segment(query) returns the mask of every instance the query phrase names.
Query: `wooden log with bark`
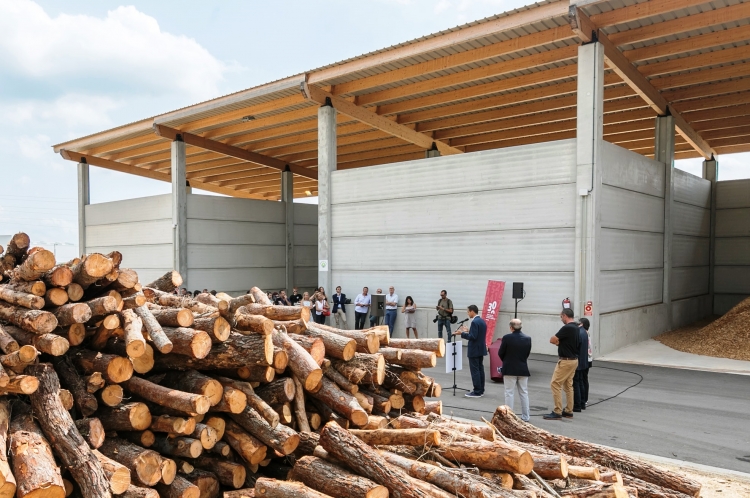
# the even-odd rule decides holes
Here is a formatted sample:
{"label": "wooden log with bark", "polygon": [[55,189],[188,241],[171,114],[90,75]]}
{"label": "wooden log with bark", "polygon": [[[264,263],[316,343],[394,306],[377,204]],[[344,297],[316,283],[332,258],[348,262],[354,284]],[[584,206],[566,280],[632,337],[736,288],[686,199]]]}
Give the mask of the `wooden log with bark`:
{"label": "wooden log with bark", "polygon": [[31,394],[37,390],[38,386],[38,381],[35,376],[27,375],[16,375],[9,379],[7,384],[0,389],[0,394],[5,394],[9,393],[18,394]]}
{"label": "wooden log with bark", "polygon": [[202,455],[194,461],[195,467],[201,469],[213,472],[217,477],[222,485],[236,489],[243,487],[246,477],[247,472],[244,466],[235,462],[231,462],[218,458],[214,456]]}
{"label": "wooden log with bark", "polygon": [[109,483],[109,486],[112,494],[116,495],[120,495],[126,491],[131,486],[131,480],[130,471],[127,467],[104,455],[100,451],[93,450],[92,452],[99,462]]}
{"label": "wooden log with bark", "polygon": [[309,487],[328,494],[336,498],[387,498],[389,493],[387,488],[368,479],[352,473],[342,467],[313,456],[305,456],[297,460],[289,476],[290,480],[302,482]]}
{"label": "wooden log with bark", "polygon": [[18,350],[20,346],[15,338],[9,333],[9,329],[13,325],[4,325],[0,324],[0,349],[6,354],[8,354]]}
{"label": "wooden log with bark", "polygon": [[377,334],[374,332],[363,330],[349,330],[339,329],[321,324],[308,324],[308,327],[330,332],[352,339],[354,339],[357,344],[357,352],[370,354],[375,353],[379,350],[380,344]]}
{"label": "wooden log with bark", "polygon": [[300,381],[305,389],[309,391],[315,388],[319,383],[323,375],[319,365],[305,349],[282,332],[278,331],[273,331],[272,336],[273,344],[278,347],[282,348],[286,351],[289,358],[289,367],[293,373]]}
{"label": "wooden log with bark", "polygon": [[255,315],[262,315],[272,320],[281,321],[303,320],[306,322],[310,322],[310,309],[305,307],[299,306],[266,305],[257,303],[249,303],[244,306],[244,313]]}
{"label": "wooden log with bark", "polygon": [[10,289],[6,286],[0,284],[0,299],[10,304],[32,309],[42,309],[45,305],[45,299],[35,295]]}
{"label": "wooden log with bark", "polygon": [[53,253],[40,247],[35,247],[28,251],[25,259],[13,270],[12,279],[17,280],[30,282],[39,280],[44,274],[55,266],[55,257]]}
{"label": "wooden log with bark", "polygon": [[189,310],[185,308],[160,308],[156,309],[149,307],[152,314],[162,327],[191,327],[194,323],[195,319],[193,313]]}
{"label": "wooden log with bark", "polygon": [[86,289],[98,280],[111,272],[114,267],[114,263],[112,259],[98,253],[91,253],[83,256],[79,262],[71,266],[71,270],[73,274],[73,281],[78,284],[84,289]]}
{"label": "wooden log with bark", "polygon": [[179,354],[198,359],[205,358],[211,350],[212,342],[209,336],[206,332],[189,328],[181,328],[163,327],[163,332],[172,344],[173,348],[171,352],[175,354]]}
{"label": "wooden log with bark", "polygon": [[135,358],[139,357],[145,353],[145,349],[146,343],[142,333],[143,324],[141,318],[131,309],[122,310],[123,325],[125,349],[127,356],[131,358]]}
{"label": "wooden log with bark", "polygon": [[145,305],[134,309],[135,313],[140,317],[151,341],[159,352],[163,354],[167,354],[171,352],[174,346],[164,332],[161,326],[149,309]]}
{"label": "wooden log with bark", "polygon": [[234,369],[250,366],[271,366],[273,359],[273,343],[271,337],[257,334],[252,334],[247,336],[232,332],[227,340],[214,346],[206,357],[198,359],[176,354],[158,356],[158,368],[166,370],[183,370],[192,368],[200,370],[211,370]]}
{"label": "wooden log with bark", "polygon": [[393,445],[439,447],[441,443],[441,436],[439,431],[432,429],[406,429],[398,430],[394,429],[372,430],[350,430],[350,432],[366,443],[372,446]]}
{"label": "wooden log with bark", "polygon": [[[47,334],[36,334],[11,325],[7,325],[4,330],[20,345],[32,346],[40,352],[56,356],[62,356],[69,350],[69,341],[62,337],[51,333]],[[18,351],[19,348],[13,351]]]}
{"label": "wooden log with bark", "polygon": [[111,407],[105,406],[101,406],[97,412],[97,416],[106,430],[117,431],[141,431],[149,428],[152,421],[152,417],[149,409],[144,403],[138,402],[132,402]]}
{"label": "wooden log with bark", "polygon": [[348,361],[352,359],[357,349],[357,343],[354,339],[322,329],[312,325],[308,325],[307,329],[303,333],[312,337],[316,337],[322,339],[325,347],[326,356],[339,359],[344,361]]}
{"label": "wooden log with bark", "polygon": [[444,339],[434,339],[430,338],[416,339],[391,338],[388,346],[392,348],[409,349],[427,351],[436,353],[437,357],[441,358],[445,356],[445,343]]}
{"label": "wooden log with bark", "polygon": [[218,404],[221,400],[223,395],[223,386],[219,381],[195,370],[188,370],[184,372],[168,372],[164,374],[154,376],[152,380],[160,385],[181,391],[206,396],[211,406]]}
{"label": "wooden log with bark", "polygon": [[203,450],[201,442],[196,439],[182,436],[172,437],[162,434],[157,434],[152,448],[162,454],[180,458],[196,458],[202,454]]}
{"label": "wooden log with bark", "polygon": [[128,468],[131,473],[131,479],[135,484],[143,486],[154,486],[161,478],[161,463],[162,459],[158,453],[150,449],[146,449],[119,438],[107,438],[99,449],[101,453],[121,464]]}
{"label": "wooden log with bark", "polygon": [[231,419],[248,432],[257,438],[265,444],[283,455],[287,455],[293,452],[299,443],[299,437],[296,431],[282,424],[278,424],[274,429],[260,414],[250,407],[246,407],[241,414],[230,414]]}
{"label": "wooden log with bark", "polygon": [[266,458],[267,447],[259,440],[255,437],[249,434],[239,425],[231,420],[226,421],[226,427],[223,438],[238,455],[247,462],[251,464],[258,464]]}
{"label": "wooden log with bark", "polygon": [[178,271],[170,271],[145,286],[147,287],[157,289],[163,292],[170,293],[181,286],[184,281]]}
{"label": "wooden log with bark", "polygon": [[131,378],[133,373],[133,366],[129,359],[119,356],[83,349],[76,349],[72,355],[73,363],[89,375],[95,372],[100,372],[107,381],[114,383],[121,383]]}
{"label": "wooden log with bark", "polygon": [[89,393],[83,380],[79,375],[69,358],[65,357],[55,358],[53,362],[56,371],[59,376],[61,383],[73,394],[75,406],[85,418],[97,411],[98,407],[98,403],[96,398],[93,394]]}
{"label": "wooden log with bark", "polygon": [[330,498],[330,495],[319,492],[299,482],[285,481],[267,478],[259,478],[255,484],[255,496],[262,496],[268,498]]}
{"label": "wooden log with bark", "polygon": [[85,323],[92,318],[91,308],[85,303],[69,303],[55,308],[51,308],[50,310],[56,318],[59,326],[63,327],[79,323]]}
{"label": "wooden log with bark", "polygon": [[264,316],[250,314],[245,312],[245,308],[241,307],[233,317],[234,321],[233,326],[236,330],[248,333],[256,333],[266,335],[271,334],[274,329],[274,322]]}
{"label": "wooden log with bark", "polygon": [[214,377],[224,386],[240,390],[245,394],[247,401],[247,405],[256,410],[274,429],[279,422],[279,415],[273,410],[269,404],[256,394],[251,384],[247,382],[237,380],[221,376]]}
{"label": "wooden log with bark", "polygon": [[97,449],[103,444],[105,437],[105,433],[104,428],[99,419],[94,417],[95,418],[84,418],[75,420],[75,424],[78,431],[92,449]]}
{"label": "wooden log with bark", "polygon": [[225,318],[217,314],[214,316],[194,318],[192,325],[191,325],[193,329],[207,332],[214,343],[223,342],[228,339],[231,331],[230,325]]}
{"label": "wooden log with bark", "polygon": [[53,287],[47,290],[44,297],[44,305],[47,307],[55,307],[63,305],[67,303],[69,299],[68,293],[65,289]]}
{"label": "wooden log with bark", "polygon": [[202,414],[207,412],[210,407],[210,399],[206,396],[185,392],[161,386],[138,377],[132,377],[124,383],[126,389],[142,398],[165,407],[187,413],[193,413]]}
{"label": "wooden log with bark", "polygon": [[310,395],[330,407],[338,413],[345,417],[357,426],[365,426],[368,422],[368,414],[359,404],[356,399],[350,394],[343,391],[332,381],[324,377],[321,381],[321,389],[314,393],[310,393]]}
{"label": "wooden log with bark", "polygon": [[15,495],[16,489],[16,481],[7,458],[8,452],[8,445],[9,425],[11,420],[9,402],[4,398],[0,400],[0,498],[10,498]]}
{"label": "wooden log with bark", "polygon": [[58,326],[58,320],[55,315],[47,311],[41,310],[32,310],[25,308],[16,306],[0,301],[0,319],[17,326],[25,330],[39,334],[50,333]]}
{"label": "wooden log with bark", "polygon": [[32,295],[40,297],[44,297],[47,289],[47,287],[43,281],[33,281],[29,282],[23,281],[9,281],[3,284],[0,284],[0,287],[4,289]]}

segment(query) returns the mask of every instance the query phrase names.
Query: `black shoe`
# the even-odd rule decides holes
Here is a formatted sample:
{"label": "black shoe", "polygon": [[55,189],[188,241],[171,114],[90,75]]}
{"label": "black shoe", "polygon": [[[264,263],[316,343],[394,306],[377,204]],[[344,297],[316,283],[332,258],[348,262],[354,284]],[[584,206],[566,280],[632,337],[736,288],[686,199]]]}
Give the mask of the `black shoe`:
{"label": "black shoe", "polygon": [[554,412],[551,412],[551,413],[543,415],[543,419],[550,420],[561,420],[563,416]]}
{"label": "black shoe", "polygon": [[586,404],[584,403],[581,407],[582,410],[585,410],[586,408]]}
{"label": "black shoe", "polygon": [[479,394],[474,392],[470,392],[465,394],[465,397],[472,398],[478,398],[483,396],[483,394]]}
{"label": "black shoe", "polygon": [[563,410],[562,415],[562,417],[567,418],[573,418],[573,414],[574,413]]}
{"label": "black shoe", "polygon": [[574,407],[573,412],[580,412],[583,410],[580,408],[575,408]]}

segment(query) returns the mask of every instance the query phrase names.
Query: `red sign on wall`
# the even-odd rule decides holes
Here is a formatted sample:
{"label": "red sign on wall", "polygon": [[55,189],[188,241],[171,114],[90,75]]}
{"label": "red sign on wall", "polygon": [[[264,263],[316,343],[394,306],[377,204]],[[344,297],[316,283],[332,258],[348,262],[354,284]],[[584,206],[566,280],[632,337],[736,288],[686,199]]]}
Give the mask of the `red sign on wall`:
{"label": "red sign on wall", "polygon": [[487,325],[486,340],[486,345],[489,346],[492,342],[493,337],[498,315],[500,308],[504,291],[505,281],[496,281],[490,280],[488,281],[484,304],[482,310],[482,317],[485,321]]}
{"label": "red sign on wall", "polygon": [[593,306],[592,301],[587,301],[584,307],[584,316],[593,316]]}

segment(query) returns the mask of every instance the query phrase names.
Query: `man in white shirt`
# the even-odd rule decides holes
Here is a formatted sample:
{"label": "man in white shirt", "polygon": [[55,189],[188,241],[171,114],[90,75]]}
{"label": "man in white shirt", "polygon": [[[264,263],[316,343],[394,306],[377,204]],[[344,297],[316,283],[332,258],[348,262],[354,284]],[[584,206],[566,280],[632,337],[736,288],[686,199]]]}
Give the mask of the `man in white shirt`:
{"label": "man in white shirt", "polygon": [[398,297],[393,286],[389,287],[389,293],[385,297],[385,316],[384,323],[388,326],[389,330],[389,336],[392,337],[394,327],[397,315],[398,301]]}
{"label": "man in white shirt", "polygon": [[362,293],[357,296],[354,301],[355,307],[355,330],[361,330],[364,328],[365,319],[371,304],[371,297],[368,293],[368,287],[364,287]]}

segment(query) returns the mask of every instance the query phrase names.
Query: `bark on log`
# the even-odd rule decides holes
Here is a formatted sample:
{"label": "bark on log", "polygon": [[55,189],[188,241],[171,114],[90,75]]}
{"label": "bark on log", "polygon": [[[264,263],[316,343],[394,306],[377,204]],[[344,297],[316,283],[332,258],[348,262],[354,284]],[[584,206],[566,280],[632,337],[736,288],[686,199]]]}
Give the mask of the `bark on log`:
{"label": "bark on log", "polygon": [[185,392],[206,396],[212,406],[218,404],[221,400],[224,393],[221,382],[194,370],[189,370],[185,372],[168,372],[164,375],[156,376],[152,379],[163,386]]}
{"label": "bark on log", "polygon": [[217,441],[217,443],[210,449],[210,453],[218,455],[227,458],[231,453],[231,448],[226,442],[222,441]]}
{"label": "bark on log", "polygon": [[55,257],[53,253],[45,249],[39,247],[35,247],[28,252],[25,260],[13,270],[12,278],[16,280],[28,281],[35,281],[40,279],[44,274],[55,266]]}
{"label": "bark on log", "polygon": [[159,305],[169,307],[186,308],[196,313],[211,315],[217,311],[215,308],[206,305],[188,297],[181,297],[170,293],[166,293],[156,289],[145,287],[141,290],[149,301]]}
{"label": "bark on log", "polygon": [[432,429],[404,429],[400,430],[392,429],[385,429],[381,430],[350,430],[351,433],[366,443],[372,446],[381,445],[395,445],[416,446],[439,447],[441,444],[441,436],[439,431]]}
{"label": "bark on log", "polygon": [[158,493],[155,489],[142,487],[131,484],[128,488],[124,493],[119,496],[122,498],[160,498]]}
{"label": "bark on log", "polygon": [[138,277],[137,272],[131,269],[125,268],[120,268],[118,274],[117,279],[110,285],[113,290],[121,291],[129,289],[134,289],[138,285]]}
{"label": "bark on log", "polygon": [[74,403],[78,410],[84,417],[88,417],[98,409],[98,403],[95,396],[86,390],[86,385],[68,358],[55,358],[53,362],[58,375],[59,375],[62,383],[74,395]]}
{"label": "bark on log", "polygon": [[272,305],[272,303],[265,292],[257,287],[252,287],[249,293],[253,298],[255,303],[266,305]]}
{"label": "bark on log", "polygon": [[[76,428],[92,449],[98,449],[103,443],[105,439],[105,432],[101,421],[97,418],[83,418],[75,421]],[[2,495],[0,492],[0,498]]]}
{"label": "bark on log", "polygon": [[325,352],[327,356],[345,361],[351,360],[356,352],[357,348],[357,344],[355,340],[308,324],[307,329],[303,331],[304,334],[322,339],[325,347]]}
{"label": "bark on log", "polygon": [[309,424],[305,406],[305,398],[303,388],[301,382],[295,377],[293,377],[295,386],[294,407],[294,412],[297,423],[297,428],[299,432],[310,432],[311,429]]}
{"label": "bark on log", "polygon": [[564,479],[568,477],[568,468],[567,461],[560,455],[533,455],[534,462],[534,466],[533,470],[541,477],[548,480],[560,479]]}
{"label": "bark on log", "polygon": [[131,472],[131,479],[136,483],[145,486],[154,486],[161,478],[161,457],[155,451],[135,445],[125,440],[117,438],[107,438],[99,450],[103,454],[128,468]]}
{"label": "bark on log", "polygon": [[48,287],[67,287],[73,280],[73,274],[70,268],[65,265],[57,265],[44,274],[41,279]]}
{"label": "bark on log", "polygon": [[215,344],[207,356],[201,359],[197,359],[175,354],[158,356],[158,368],[173,370],[183,370],[192,368],[202,370],[236,369],[247,366],[271,366],[273,359],[273,343],[271,337],[254,334],[246,336],[232,332],[226,342]]}
{"label": "bark on log", "polygon": [[39,310],[31,310],[24,308],[11,305],[4,302],[0,302],[0,320],[4,320],[21,328],[38,334],[51,333],[58,325],[58,321],[54,314],[47,311]]}
{"label": "bark on log", "polygon": [[56,318],[59,326],[63,327],[78,323],[85,323],[91,319],[93,315],[89,306],[85,303],[69,303],[59,307],[50,309]]}
{"label": "bark on log", "polygon": [[45,299],[41,297],[31,294],[8,289],[5,285],[0,285],[0,299],[10,304],[20,306],[25,308],[39,310],[45,306]]}
{"label": "bark on log", "polygon": [[306,322],[310,322],[310,309],[302,306],[291,306],[269,305],[251,303],[244,306],[245,313],[264,316],[272,320],[281,321],[303,320]]}
{"label": "bark on log", "polygon": [[498,441],[491,442],[478,439],[474,441],[444,441],[439,451],[442,456],[451,461],[474,465],[482,469],[515,472],[525,475],[530,473],[534,466],[533,457],[526,451],[506,443]]}
{"label": "bark on log", "polygon": [[98,398],[104,405],[109,406],[116,406],[121,403],[124,397],[124,393],[122,387],[117,384],[109,384],[98,393]]}
{"label": "bark on log", "polygon": [[130,471],[127,467],[104,455],[100,452],[95,450],[92,452],[99,462],[109,483],[110,489],[113,495],[119,495],[125,492],[130,487],[131,481]]}
{"label": "bark on log", "polygon": [[226,428],[226,420],[223,418],[218,416],[214,416],[206,419],[203,423],[208,426],[213,428],[217,434],[217,439],[222,439]]}
{"label": "bark on log", "polygon": [[427,420],[441,427],[445,427],[445,428],[484,439],[488,441],[495,441],[495,430],[485,425],[483,426],[477,426],[472,424],[468,424],[452,421],[454,420],[446,420],[438,417],[428,416]]}
{"label": "bark on log", "polygon": [[213,472],[217,477],[222,485],[236,489],[243,487],[246,477],[247,472],[243,465],[210,456],[203,455],[195,460],[195,467],[201,469]]}
{"label": "bark on log", "polygon": [[142,431],[121,431],[117,433],[119,437],[121,437],[136,445],[144,448],[148,448],[152,446],[155,440],[155,434],[150,430],[146,430]]}
{"label": "bark on log", "polygon": [[0,389],[0,393],[5,394],[5,393],[22,394],[33,394],[37,389],[39,383],[35,376],[28,375],[17,375],[9,379],[8,383]]}
{"label": "bark on log", "polygon": [[623,484],[636,489],[638,498],[684,498],[692,496],[687,494],[639,479],[626,474],[622,474]]}
{"label": "bark on log", "polygon": [[274,326],[277,328],[282,328],[289,333],[304,334],[307,329],[308,325],[304,320],[301,319],[297,320],[284,321],[274,320]]}
{"label": "bark on log", "polygon": [[297,460],[289,476],[289,480],[303,482],[306,486],[320,491],[324,491],[335,498],[387,498],[389,493],[387,488],[368,479],[352,473],[339,466],[313,456],[305,456]]}
{"label": "bark on log", "polygon": [[192,312],[185,308],[162,308],[160,309],[150,309],[151,312],[162,327],[191,327],[194,322],[194,316]]}
{"label": "bark on log", "polygon": [[321,366],[326,355],[325,345],[321,339],[303,335],[293,334],[287,334],[287,336],[305,349],[315,361],[318,366]]}
{"label": "bark on log", "polygon": [[294,375],[299,379],[305,389],[309,391],[315,388],[319,383],[323,375],[319,365],[305,349],[297,343],[291,339],[288,335],[278,331],[273,331],[272,336],[273,344],[284,349],[287,353],[289,358],[289,367]]}
{"label": "bark on log", "polygon": [[401,360],[403,354],[403,350],[401,349],[386,347],[381,347],[377,353],[382,354],[385,360],[390,363],[394,363],[397,361]]}
{"label": "bark on log", "polygon": [[152,420],[151,414],[148,408],[144,403],[136,402],[132,402],[112,407],[102,406],[98,411],[97,416],[106,430],[117,431],[141,431],[149,428]]}
{"label": "bark on log", "polygon": [[230,326],[226,319],[219,315],[216,316],[195,318],[192,325],[192,329],[206,331],[214,343],[223,342],[229,337],[231,330]]}
{"label": "bark on log", "polygon": [[344,391],[349,393],[353,395],[359,391],[359,386],[356,384],[351,382],[343,375],[339,371],[334,368],[329,368],[324,371],[324,375],[334,382]]}
{"label": "bark on log", "polygon": [[250,367],[244,366],[239,368],[231,374],[245,381],[259,383],[269,383],[273,381],[275,376],[275,370],[269,366],[256,366]]}
{"label": "bark on log", "polygon": [[152,416],[152,420],[150,425],[149,430],[155,432],[164,432],[177,435],[178,434],[188,435],[186,430],[191,419],[184,417],[179,417],[168,415],[160,415],[158,416]]}
{"label": "bark on log", "polygon": [[365,374],[358,383],[362,384],[379,385],[383,384],[385,377],[386,370],[385,361],[382,355],[378,354],[374,354],[356,353],[354,358],[348,362],[332,361],[333,365],[338,371],[351,380],[350,373],[352,368],[362,370]]}
{"label": "bark on log", "polygon": [[103,277],[112,271],[114,267],[114,263],[112,259],[98,253],[91,253],[93,254],[84,255],[79,263],[75,264],[71,268],[73,275],[73,281],[79,284],[84,290],[94,283],[99,279]]}
{"label": "bark on log", "polygon": [[320,390],[314,393],[309,394],[319,400],[358,426],[365,426],[368,422],[368,415],[366,411],[362,409],[356,399],[351,395],[343,391],[332,381],[327,378],[321,380],[322,386]]}
{"label": "bark on log", "polygon": [[413,349],[401,349],[402,353],[401,357],[393,360],[387,360],[391,363],[415,370],[423,368],[435,368],[437,359],[436,353],[432,352],[424,351]]}
{"label": "bark on log", "polygon": [[[221,493],[218,479],[213,473],[199,469],[194,469],[189,473],[178,477],[184,481],[190,483],[190,485],[176,489],[165,490],[163,496],[167,498],[218,498]],[[174,488],[174,484],[170,488]]]}
{"label": "bark on log", "polygon": [[502,433],[511,438],[540,445],[565,454],[589,459],[599,464],[628,474],[633,477],[692,496],[698,496],[702,484],[676,473],[660,469],[652,465],[612,449],[566,437],[552,434],[542,429],[537,428],[520,420],[505,406],[501,406],[496,409],[492,422]]}
{"label": "bark on log", "polygon": [[272,407],[256,394],[250,383],[219,376],[214,377],[224,386],[240,390],[245,394],[247,401],[247,405],[251,407],[255,410],[274,428],[279,424],[279,416]]}
{"label": "bark on log", "polygon": [[91,312],[91,316],[104,316],[116,311],[118,307],[117,300],[113,297],[109,295],[98,297],[84,302],[89,308]]}
{"label": "bark on log", "polygon": [[42,297],[45,295],[47,287],[43,281],[34,281],[30,282],[20,281],[9,281],[1,286],[6,289],[29,294],[36,296]]}
{"label": "bark on log", "polygon": [[316,329],[330,332],[352,339],[354,339],[357,344],[357,352],[370,354],[375,353],[379,350],[380,344],[377,334],[375,332],[363,330],[349,330],[339,329],[321,324],[314,324],[310,323],[308,326]]}
{"label": "bark on log", "polygon": [[87,374],[98,372],[102,373],[106,380],[113,383],[121,383],[131,378],[133,373],[133,366],[130,360],[119,356],[81,349],[77,349],[72,353],[73,362]]}
{"label": "bark on log", "polygon": [[259,440],[246,432],[243,428],[233,421],[228,420],[226,424],[226,428],[222,439],[229,444],[235,452],[247,462],[251,464],[257,464],[264,460],[266,456],[267,447]]}
{"label": "bark on log", "polygon": [[295,387],[293,379],[288,377],[282,377],[266,385],[258,387],[254,392],[269,405],[276,405],[290,402],[294,399],[295,393]]}
{"label": "bark on log", "polygon": [[52,333],[60,336],[66,339],[70,346],[78,346],[83,343],[86,337],[86,330],[84,324],[74,324],[69,326],[55,329]]}
{"label": "bark on log", "polygon": [[322,493],[306,486],[300,482],[284,481],[267,478],[259,478],[255,484],[255,490],[256,496],[262,496],[266,498],[331,498],[330,495]]}
{"label": "bark on log", "polygon": [[134,309],[135,313],[141,318],[144,326],[148,332],[150,339],[158,351],[163,354],[167,354],[172,351],[173,347],[171,342],[164,332],[161,326],[151,312],[145,305]]}
{"label": "bark on log", "polygon": [[38,351],[33,346],[27,345],[23,345],[18,350],[6,355],[0,355],[0,364],[5,367],[13,370],[20,374],[25,367],[35,360],[38,355]]}
{"label": "bark on log", "polygon": [[248,432],[257,438],[265,444],[283,455],[287,455],[293,452],[299,443],[299,436],[296,431],[284,425],[280,424],[273,428],[253,408],[247,407],[239,414],[230,414],[231,419]]}
{"label": "bark on log", "polygon": [[244,312],[245,308],[241,307],[234,316],[234,322],[233,326],[236,330],[267,335],[272,333],[274,329],[274,322],[271,320],[261,315],[254,315]]}
{"label": "bark on log", "polygon": [[196,458],[202,454],[203,450],[202,444],[199,440],[192,438],[179,436],[173,437],[161,434],[157,434],[154,444],[152,446],[153,449],[164,455],[169,455],[180,458]]}
{"label": "bark on log", "polygon": [[200,441],[204,450],[210,450],[218,442],[218,433],[214,428],[205,424],[196,424],[194,430],[188,435],[191,437]]}
{"label": "bark on log", "polygon": [[[598,469],[594,467],[582,466],[576,466],[574,465],[568,466],[566,461],[565,466],[571,478],[590,480],[596,481],[600,480],[600,473]],[[559,457],[551,457],[554,458],[559,458],[565,461],[561,454]],[[535,472],[536,470],[536,462],[539,458],[535,457]],[[549,456],[544,458],[550,458]]]}
{"label": "bark on log", "polygon": [[0,324],[0,349],[6,354],[8,354],[18,350],[20,347],[16,339],[9,334],[9,329],[12,325],[5,325]]}
{"label": "bark on log", "polygon": [[[19,343],[22,345],[32,346],[39,351],[54,356],[62,356],[69,350],[69,342],[65,338],[51,333],[47,334],[36,334],[11,325],[7,325],[4,330],[16,341],[16,347]],[[17,352],[20,348],[15,349]]]}
{"label": "bark on log", "polygon": [[444,339],[432,339],[428,338],[422,339],[411,339],[391,338],[388,345],[392,348],[409,349],[427,351],[436,353],[437,357],[441,358],[445,356],[445,343]]}
{"label": "bark on log", "polygon": [[163,292],[170,293],[183,284],[183,280],[178,271],[169,271],[162,276],[145,286],[147,287],[157,289]]}
{"label": "bark on log", "polygon": [[18,403],[14,408],[14,414],[9,427],[9,438],[10,454],[12,458],[12,473],[17,479],[16,497],[21,498],[63,498],[65,494],[64,484],[59,468],[56,463],[49,443],[43,434],[41,429],[33,419],[30,409],[26,408],[18,411]]}
{"label": "bark on log", "polygon": [[227,301],[221,300],[215,296],[209,293],[201,293],[194,297],[194,300],[215,308],[219,311],[223,312],[227,310],[230,304]]}
{"label": "bark on log", "polygon": [[608,483],[614,483],[623,484],[623,479],[621,473],[617,471],[600,471],[600,474],[598,480]]}
{"label": "bark on log", "polygon": [[143,324],[141,319],[135,313],[132,309],[127,309],[121,312],[123,319],[123,325],[125,348],[127,356],[131,358],[137,358],[144,354],[146,343],[142,333]]}
{"label": "bark on log", "polygon": [[442,415],[443,409],[442,400],[436,400],[434,401],[425,401],[423,413],[427,414],[431,414]]}
{"label": "bark on log", "polygon": [[68,469],[76,481],[84,496],[110,497],[109,484],[101,465],[77,429],[68,411],[63,407],[59,397],[60,386],[57,375],[51,364],[42,363],[28,367],[29,372],[39,380],[39,388],[30,398],[35,417],[52,444],[63,465]]}
{"label": "bark on log", "polygon": [[162,406],[187,413],[195,413],[202,414],[207,412],[210,407],[210,402],[207,396],[199,395],[175,390],[158,385],[141,378],[136,377],[132,377],[123,384],[131,392],[147,400],[158,404]]}
{"label": "bark on log", "polygon": [[61,288],[51,288],[46,291],[44,299],[45,306],[50,307],[55,307],[63,305],[67,303],[69,298],[68,294],[66,290]]}
{"label": "bark on log", "polygon": [[247,405],[247,396],[240,390],[225,386],[223,388],[223,394],[219,402],[211,408],[213,411],[234,414],[241,413]]}
{"label": "bark on log", "polygon": [[10,420],[10,409],[7,399],[0,399],[0,478],[3,482],[0,485],[0,498],[10,498],[14,496],[16,491],[16,481],[7,458],[8,450],[8,436]]}
{"label": "bark on log", "polygon": [[332,368],[339,372],[342,375],[350,382],[354,384],[359,384],[367,373],[353,363],[333,360],[332,363]]}
{"label": "bark on log", "polygon": [[13,256],[19,262],[26,255],[30,245],[30,238],[26,233],[20,232],[12,236],[7,246],[6,254]]}

